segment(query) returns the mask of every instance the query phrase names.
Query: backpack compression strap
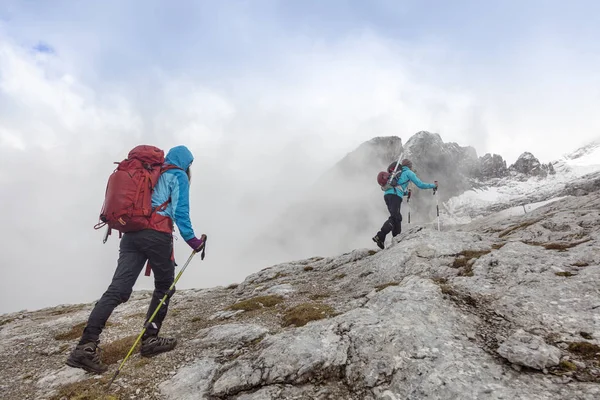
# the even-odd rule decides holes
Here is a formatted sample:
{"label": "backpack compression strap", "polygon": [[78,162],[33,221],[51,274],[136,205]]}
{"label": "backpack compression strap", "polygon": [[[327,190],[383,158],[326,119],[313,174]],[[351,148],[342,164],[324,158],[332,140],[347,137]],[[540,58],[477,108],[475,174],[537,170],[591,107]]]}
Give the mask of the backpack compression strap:
{"label": "backpack compression strap", "polygon": [[[401,176],[404,171],[403,170],[397,173],[397,177],[398,181],[397,182],[395,187],[394,185],[394,190],[398,196],[398,186],[399,188],[402,184],[407,183],[411,180],[409,179],[408,178],[405,182],[401,183],[399,181],[400,176]],[[403,196],[407,193],[403,192],[402,193]]]}

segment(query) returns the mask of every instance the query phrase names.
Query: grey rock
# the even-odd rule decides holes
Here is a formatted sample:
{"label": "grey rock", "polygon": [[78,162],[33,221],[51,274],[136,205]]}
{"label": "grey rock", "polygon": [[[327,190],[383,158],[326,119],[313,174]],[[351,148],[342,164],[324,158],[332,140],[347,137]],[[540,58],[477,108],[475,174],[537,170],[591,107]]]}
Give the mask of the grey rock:
{"label": "grey rock", "polygon": [[41,378],[36,382],[36,386],[44,388],[52,388],[76,382],[84,379],[86,374],[82,369],[76,369],[67,367],[63,367],[56,371],[50,371]]}
{"label": "grey rock", "polygon": [[285,332],[275,337],[267,337],[261,344],[262,350],[259,354],[238,360],[222,367],[219,371],[220,377],[215,381],[211,394],[215,396],[222,396],[234,394],[264,385],[279,383],[287,383],[300,384],[308,382],[316,373],[322,378],[335,375],[336,371],[346,363],[347,353],[347,345],[341,337],[333,332],[334,325],[323,326],[323,322],[304,327],[295,332]]}
{"label": "grey rock", "polygon": [[548,367],[552,367],[558,365],[560,361],[561,353],[560,349],[546,344],[542,338],[527,333],[520,328],[504,342],[498,349],[498,353],[512,363],[540,370],[544,370]]}
{"label": "grey rock", "polygon": [[46,356],[50,356],[62,353],[62,351],[60,347],[56,346],[57,347],[53,347],[45,349],[41,351],[40,350],[40,354]]}
{"label": "grey rock", "polygon": [[207,390],[214,376],[217,366],[214,360],[205,358],[196,361],[191,365],[181,368],[171,379],[164,382],[159,385],[160,392],[169,400],[199,400],[208,399]]}
{"label": "grey rock", "polygon": [[217,325],[213,327],[199,331],[197,335],[197,339],[194,339],[193,342],[205,346],[234,347],[248,343],[258,339],[266,334],[268,330],[261,326],[254,324],[226,324],[222,325]]}
{"label": "grey rock", "polygon": [[222,319],[229,319],[235,316],[244,312],[244,310],[226,310],[222,311],[219,311],[212,315],[208,318],[209,320]]}
{"label": "grey rock", "polygon": [[273,286],[268,289],[267,289],[265,293],[271,295],[280,295],[286,297],[295,292],[297,291],[294,288],[291,284],[280,284],[282,285],[277,285]]}

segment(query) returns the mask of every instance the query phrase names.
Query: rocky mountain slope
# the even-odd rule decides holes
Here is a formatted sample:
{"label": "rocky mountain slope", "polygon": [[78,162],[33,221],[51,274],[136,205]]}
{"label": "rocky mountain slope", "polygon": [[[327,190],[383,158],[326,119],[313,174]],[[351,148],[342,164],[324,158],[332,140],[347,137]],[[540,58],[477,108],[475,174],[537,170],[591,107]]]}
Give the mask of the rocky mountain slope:
{"label": "rocky mountain slope", "polygon": [[384,250],[365,248],[334,257],[309,259],[276,265],[248,276],[243,283],[210,289],[177,291],[162,333],[179,337],[180,343],[174,351],[146,361],[134,354],[113,386],[110,397],[101,397],[101,385],[107,382],[140,329],[151,294],[140,291],[114,312],[103,338],[103,358],[111,367],[106,376],[91,376],[63,365],[93,304],[69,305],[0,317],[0,365],[4,366],[0,386],[3,399],[233,399],[237,400],[300,399],[599,399],[600,391],[600,191],[577,196],[566,196],[521,215],[507,216],[499,212],[440,232],[423,225],[407,228],[394,244]]}

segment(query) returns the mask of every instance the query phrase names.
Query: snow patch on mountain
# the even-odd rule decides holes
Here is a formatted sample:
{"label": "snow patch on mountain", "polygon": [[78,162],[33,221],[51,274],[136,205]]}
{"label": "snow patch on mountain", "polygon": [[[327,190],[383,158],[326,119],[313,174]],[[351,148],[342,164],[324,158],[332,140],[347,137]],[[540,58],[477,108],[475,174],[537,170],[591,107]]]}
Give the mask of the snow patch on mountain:
{"label": "snow patch on mountain", "polygon": [[569,154],[565,155],[566,160],[567,159],[573,160],[579,158],[580,158],[594,152],[598,151],[599,148],[600,150],[600,138],[599,138]]}
{"label": "snow patch on mountain", "polygon": [[550,175],[544,178],[538,176],[534,176],[521,180],[516,180],[512,177],[490,180],[487,185],[467,191],[444,202],[441,213],[445,214],[445,224],[463,224],[492,213],[504,210],[509,215],[516,215],[526,213],[538,207],[560,199],[568,184],[583,178],[591,174],[600,172],[600,139],[552,163],[556,171],[556,175]]}
{"label": "snow patch on mountain", "polygon": [[576,157],[565,157],[565,163],[570,167],[574,169],[578,169],[582,172],[586,172],[590,170],[594,171],[600,168],[600,140],[594,143],[586,151],[581,153],[577,152],[578,156]]}

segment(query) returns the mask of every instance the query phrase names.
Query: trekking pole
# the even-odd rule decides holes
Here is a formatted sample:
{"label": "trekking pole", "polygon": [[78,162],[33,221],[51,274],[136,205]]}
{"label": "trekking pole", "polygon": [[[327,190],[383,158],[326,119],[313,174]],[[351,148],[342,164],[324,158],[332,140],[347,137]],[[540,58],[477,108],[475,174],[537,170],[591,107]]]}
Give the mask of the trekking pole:
{"label": "trekking pole", "polygon": [[410,202],[411,194],[412,193],[411,189],[408,189],[407,201],[408,209],[408,224],[412,223],[411,222]]}
{"label": "trekking pole", "polygon": [[[439,196],[437,196],[436,199],[436,207],[437,219],[438,231],[440,231],[440,223],[439,204]],[[433,189],[433,195],[435,196],[438,189],[437,188],[438,182],[436,181],[434,181],[436,188]]]}
{"label": "trekking pole", "polygon": [[388,180],[388,184],[392,184],[391,183],[393,180],[399,165],[400,165],[401,160],[402,156],[402,153],[400,153],[398,160],[396,163],[394,170],[390,175]]}
{"label": "trekking pole", "polygon": [[[159,304],[139,335],[131,348],[128,353],[119,366],[108,385],[107,384],[106,393],[107,393],[112,384],[115,380],[118,375],[126,362],[133,352],[138,343],[145,332],[152,322],[165,301],[173,295],[175,286],[178,281],[196,253],[198,252],[194,249],[173,282],[168,291],[161,300]],[[203,260],[205,256],[206,235],[203,234],[201,237],[203,240],[201,259]]]}

